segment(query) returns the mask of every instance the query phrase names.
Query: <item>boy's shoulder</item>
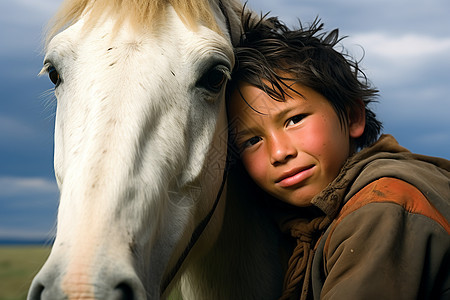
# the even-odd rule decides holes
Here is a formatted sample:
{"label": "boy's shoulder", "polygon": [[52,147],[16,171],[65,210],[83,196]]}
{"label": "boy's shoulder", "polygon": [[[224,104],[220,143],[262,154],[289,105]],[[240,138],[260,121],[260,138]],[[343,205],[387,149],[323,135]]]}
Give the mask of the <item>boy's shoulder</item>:
{"label": "boy's shoulder", "polygon": [[394,204],[400,206],[408,213],[422,215],[435,221],[440,225],[450,234],[450,227],[446,217],[427,198],[417,187],[403,180],[391,177],[382,177],[366,185],[347,201],[336,218],[334,224],[336,227],[346,216],[367,205],[377,203]]}
{"label": "boy's shoulder", "polygon": [[[344,205],[337,216],[316,246],[316,254],[313,265],[315,294],[324,296],[330,294],[344,299],[367,299],[380,298],[413,299],[418,298],[439,299],[439,295],[450,287],[450,275],[445,275],[445,281],[438,279],[442,274],[450,274],[448,260],[450,253],[450,226],[446,218],[417,187],[401,179],[390,177],[383,177],[370,182],[350,198]],[[410,288],[420,286],[420,291]],[[448,207],[449,200],[448,195],[445,201]]]}
{"label": "boy's shoulder", "polygon": [[[359,230],[363,225],[369,228],[378,227],[400,226],[400,223],[411,222],[418,224],[423,222],[428,223],[433,227],[437,226],[450,235],[450,173],[445,165],[449,162],[439,158],[435,158],[414,154],[408,151],[385,151],[390,147],[379,147],[379,149],[373,149],[369,155],[360,155],[364,157],[347,170],[348,174],[343,174],[348,180],[342,206],[327,231],[327,236],[331,237],[337,228],[344,236],[351,235],[353,230]],[[328,249],[329,241],[328,239],[324,249]],[[395,143],[389,142],[396,147],[402,147]],[[340,226],[343,221],[346,226]]]}
{"label": "boy's shoulder", "polygon": [[[346,177],[349,185],[343,199],[345,206],[361,205],[370,201],[378,201],[389,202],[376,197],[376,191],[383,190],[386,195],[391,195],[389,199],[404,207],[409,212],[424,206],[418,203],[428,203],[440,212],[449,223],[450,217],[450,162],[445,159],[416,154],[396,148],[400,147],[392,137],[387,137],[365,154],[359,156],[363,158],[359,160],[347,171]],[[370,198],[360,196],[353,199],[357,194],[375,187],[374,191]],[[380,183],[386,183],[386,187]]]}

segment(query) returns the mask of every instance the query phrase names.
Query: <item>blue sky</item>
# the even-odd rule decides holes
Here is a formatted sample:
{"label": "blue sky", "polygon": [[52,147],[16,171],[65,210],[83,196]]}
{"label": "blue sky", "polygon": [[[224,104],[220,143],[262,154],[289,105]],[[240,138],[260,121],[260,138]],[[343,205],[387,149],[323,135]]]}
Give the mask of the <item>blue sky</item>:
{"label": "blue sky", "polygon": [[[384,132],[393,134],[403,146],[419,153],[450,158],[450,2],[446,0],[382,0],[372,1],[350,0],[248,0],[249,7],[257,11],[268,12],[279,17],[290,26],[296,26],[299,18],[304,24],[310,22],[319,15],[328,31],[338,27],[342,35],[349,36],[341,43],[356,58],[364,57],[361,64],[369,78],[380,91],[380,101],[373,108],[384,124]],[[54,227],[58,202],[58,193],[53,174],[53,128],[55,104],[51,94],[52,85],[46,77],[38,77],[43,58],[41,41],[44,26],[60,4],[62,0],[0,0],[0,63],[2,67],[0,73],[0,239],[10,238],[27,239],[46,239],[50,237]]]}

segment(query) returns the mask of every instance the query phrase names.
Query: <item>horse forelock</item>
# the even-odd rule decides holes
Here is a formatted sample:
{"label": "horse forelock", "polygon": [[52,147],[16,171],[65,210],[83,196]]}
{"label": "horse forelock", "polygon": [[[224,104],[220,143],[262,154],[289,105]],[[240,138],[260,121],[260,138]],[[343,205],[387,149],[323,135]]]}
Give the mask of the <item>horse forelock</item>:
{"label": "horse forelock", "polygon": [[[211,29],[220,33],[220,30],[213,13],[209,0],[65,0],[56,14],[48,26],[46,42],[47,45],[51,38],[59,32],[77,21],[89,11],[89,15],[85,26],[85,30],[90,30],[104,15],[116,15],[117,23],[119,25],[125,20],[129,22],[137,28],[145,27],[147,29],[157,29],[157,24],[164,19],[166,8],[170,5],[173,7],[184,23],[194,30],[199,22]],[[117,31],[120,26],[116,26]]]}

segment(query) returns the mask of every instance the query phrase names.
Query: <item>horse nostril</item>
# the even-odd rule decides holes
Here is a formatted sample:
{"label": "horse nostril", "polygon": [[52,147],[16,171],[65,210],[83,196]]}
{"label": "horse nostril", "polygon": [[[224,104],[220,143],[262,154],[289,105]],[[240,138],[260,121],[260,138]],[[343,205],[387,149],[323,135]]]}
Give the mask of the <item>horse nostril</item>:
{"label": "horse nostril", "polygon": [[110,299],[119,300],[134,300],[135,298],[134,293],[132,288],[128,283],[124,282],[120,283],[114,288],[112,298]]}
{"label": "horse nostril", "polygon": [[40,300],[42,295],[45,288],[44,285],[40,284],[36,284],[32,286],[29,292],[28,300]]}

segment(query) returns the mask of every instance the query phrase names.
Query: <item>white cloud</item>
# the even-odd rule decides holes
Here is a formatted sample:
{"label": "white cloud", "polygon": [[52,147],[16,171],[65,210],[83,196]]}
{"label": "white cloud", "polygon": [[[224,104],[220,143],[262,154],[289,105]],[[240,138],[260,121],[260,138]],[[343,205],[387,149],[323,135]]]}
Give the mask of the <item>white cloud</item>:
{"label": "white cloud", "polygon": [[37,239],[45,239],[49,240],[53,236],[58,200],[58,190],[56,184],[53,180],[41,177],[25,177],[3,176],[0,180],[0,239],[32,240]]}
{"label": "white cloud", "polygon": [[44,234],[50,232],[51,228],[55,226],[58,202],[58,191],[55,184],[49,180],[41,178],[0,177],[0,238],[42,238]]}
{"label": "white cloud", "polygon": [[64,0],[36,0],[32,1],[26,0],[15,0],[14,2],[21,5],[23,7],[25,7],[31,10],[39,12],[43,14],[47,14],[52,13],[60,6],[63,1]]}
{"label": "white cloud", "polygon": [[450,132],[444,129],[442,132],[429,133],[417,136],[416,141],[420,144],[426,145],[431,144],[444,145],[448,145],[450,141]]}
{"label": "white cloud", "polygon": [[55,181],[40,177],[15,177],[5,176],[0,178],[0,198],[7,197],[15,196],[42,195],[54,195],[58,193],[58,189]]}
{"label": "white cloud", "polygon": [[16,0],[12,1],[4,1],[0,2],[0,9],[1,7],[0,16],[3,21],[13,25],[20,26],[30,26],[34,27],[40,23],[44,24],[56,11],[63,1],[61,0]]}
{"label": "white cloud", "polygon": [[431,59],[436,55],[441,56],[448,55],[450,52],[450,37],[439,38],[430,36],[413,34],[405,34],[400,36],[394,35],[384,32],[371,32],[373,33],[358,34],[351,36],[348,40],[353,44],[361,45],[365,49],[372,55],[375,55],[385,60],[394,61],[426,60]]}
{"label": "white cloud", "polygon": [[21,120],[16,119],[8,116],[0,115],[0,140],[5,141],[16,138],[20,137],[22,139],[27,139],[33,136],[37,135],[36,130],[27,124],[26,124]]}
{"label": "white cloud", "polygon": [[8,58],[15,57],[36,56],[41,52],[44,28],[50,19],[62,2],[61,0],[16,0],[12,1],[0,1],[0,25],[2,29],[0,32],[0,39],[2,42],[2,47],[0,47],[0,56]]}
{"label": "white cloud", "polygon": [[[361,65],[368,76],[375,85],[384,89],[390,88],[393,89],[398,88],[405,91],[411,89],[417,90],[418,88],[427,89],[430,94],[429,88],[441,85],[448,91],[448,81],[450,73],[450,36],[437,38],[432,36],[406,33],[402,35],[392,34],[387,31],[385,32],[370,32],[363,34],[357,34],[346,39],[342,42],[347,50],[357,59],[363,58]],[[440,93],[434,92],[435,97]]]}
{"label": "white cloud", "polygon": [[28,228],[24,229],[13,227],[9,228],[0,228],[0,239],[26,240],[46,240],[50,241],[55,234],[55,230],[49,230],[46,228]]}

